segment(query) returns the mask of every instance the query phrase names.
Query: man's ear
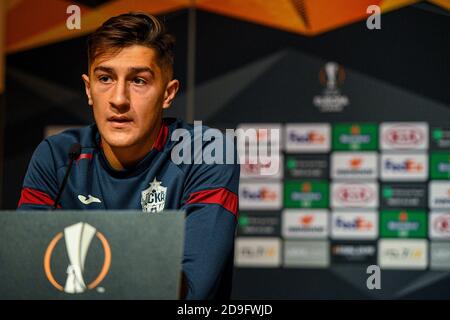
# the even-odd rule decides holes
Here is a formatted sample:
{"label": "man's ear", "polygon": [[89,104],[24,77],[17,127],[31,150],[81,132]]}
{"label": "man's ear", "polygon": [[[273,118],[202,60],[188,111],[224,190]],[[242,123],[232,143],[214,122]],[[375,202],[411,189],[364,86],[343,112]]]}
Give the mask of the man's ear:
{"label": "man's ear", "polygon": [[91,106],[93,106],[93,101],[91,97],[90,88],[90,81],[89,77],[85,74],[82,75],[82,79],[83,81],[85,86],[85,90],[88,100],[88,104]]}
{"label": "man's ear", "polygon": [[179,88],[179,81],[175,79],[170,81],[169,81],[166,87],[166,89],[164,95],[163,109],[165,109],[169,108],[173,100],[174,99]]}

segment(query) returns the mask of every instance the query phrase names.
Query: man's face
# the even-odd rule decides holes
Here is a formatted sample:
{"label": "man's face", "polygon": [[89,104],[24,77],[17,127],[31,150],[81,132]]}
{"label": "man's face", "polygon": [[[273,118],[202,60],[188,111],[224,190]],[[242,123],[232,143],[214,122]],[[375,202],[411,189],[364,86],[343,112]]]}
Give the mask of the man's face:
{"label": "man's face", "polygon": [[169,81],[158,63],[156,53],[154,49],[138,45],[134,45],[123,49],[115,55],[101,55],[91,64],[89,76],[83,75],[82,77],[85,83],[89,104],[93,106],[94,117],[103,141],[113,148],[123,148],[144,145],[161,120],[163,109],[169,107],[178,89],[178,80]]}

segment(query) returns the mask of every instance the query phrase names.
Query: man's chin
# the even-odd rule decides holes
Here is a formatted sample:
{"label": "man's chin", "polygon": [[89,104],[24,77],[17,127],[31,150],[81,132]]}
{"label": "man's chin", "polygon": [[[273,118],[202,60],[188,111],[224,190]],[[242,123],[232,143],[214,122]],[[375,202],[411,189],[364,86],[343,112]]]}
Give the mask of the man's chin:
{"label": "man's chin", "polygon": [[109,137],[104,137],[104,141],[111,147],[109,148],[121,148],[119,149],[132,147],[135,143],[135,139],[133,137],[125,136],[121,137],[116,135],[116,136],[111,138]]}

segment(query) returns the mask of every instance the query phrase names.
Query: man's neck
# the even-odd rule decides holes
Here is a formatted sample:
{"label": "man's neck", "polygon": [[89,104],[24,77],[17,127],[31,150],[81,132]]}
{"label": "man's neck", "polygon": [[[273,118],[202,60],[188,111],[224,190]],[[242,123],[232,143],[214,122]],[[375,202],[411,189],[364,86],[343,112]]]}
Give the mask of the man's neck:
{"label": "man's neck", "polygon": [[123,170],[134,166],[146,156],[151,150],[158,136],[162,124],[160,122],[157,127],[153,130],[148,138],[142,143],[134,145],[129,147],[121,148],[117,148],[111,147],[103,138],[101,138],[103,149],[104,154],[108,162],[113,169],[118,170]]}

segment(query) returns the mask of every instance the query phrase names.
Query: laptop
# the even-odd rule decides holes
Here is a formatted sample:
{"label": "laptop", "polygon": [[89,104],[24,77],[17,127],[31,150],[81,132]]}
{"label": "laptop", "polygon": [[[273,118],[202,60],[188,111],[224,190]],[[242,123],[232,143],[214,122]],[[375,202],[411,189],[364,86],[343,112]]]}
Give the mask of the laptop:
{"label": "laptop", "polygon": [[185,212],[166,210],[157,214],[149,214],[138,211],[68,211],[0,211],[0,299],[126,299],[178,299],[181,279],[181,268],[184,240]]}

